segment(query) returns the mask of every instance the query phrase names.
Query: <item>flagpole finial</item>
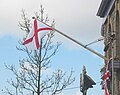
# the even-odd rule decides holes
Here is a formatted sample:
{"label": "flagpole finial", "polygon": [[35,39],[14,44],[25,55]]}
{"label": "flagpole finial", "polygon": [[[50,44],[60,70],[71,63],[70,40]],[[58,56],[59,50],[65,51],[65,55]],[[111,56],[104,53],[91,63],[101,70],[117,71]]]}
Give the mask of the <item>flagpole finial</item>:
{"label": "flagpole finial", "polygon": [[83,66],[83,74],[86,74],[87,73],[86,68],[87,67]]}
{"label": "flagpole finial", "polygon": [[32,19],[38,19],[39,17],[38,16],[34,17],[33,15]]}
{"label": "flagpole finial", "polygon": [[37,19],[34,17],[32,17],[32,19]]}

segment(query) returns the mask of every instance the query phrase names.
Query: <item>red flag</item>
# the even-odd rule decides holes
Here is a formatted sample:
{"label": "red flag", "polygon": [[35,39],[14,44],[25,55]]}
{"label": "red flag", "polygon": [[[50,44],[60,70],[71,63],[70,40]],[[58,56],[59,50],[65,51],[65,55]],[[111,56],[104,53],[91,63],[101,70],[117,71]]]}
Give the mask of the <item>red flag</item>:
{"label": "red flag", "polygon": [[37,20],[35,18],[34,23],[34,31],[31,31],[28,35],[26,39],[23,43],[24,46],[25,44],[27,48],[32,49],[39,49],[40,47],[40,40],[44,37],[47,32],[49,32],[49,30],[54,30],[52,28],[45,25],[40,22],[39,25],[41,27],[38,28]]}

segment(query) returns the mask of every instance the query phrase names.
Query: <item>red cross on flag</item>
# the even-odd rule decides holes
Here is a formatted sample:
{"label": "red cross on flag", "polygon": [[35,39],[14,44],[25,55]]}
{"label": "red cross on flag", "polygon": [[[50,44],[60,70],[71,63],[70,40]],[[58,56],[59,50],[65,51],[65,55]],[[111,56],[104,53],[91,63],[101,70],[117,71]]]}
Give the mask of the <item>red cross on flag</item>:
{"label": "red cross on flag", "polygon": [[104,80],[108,80],[110,76],[109,71],[110,70],[106,70],[106,72],[104,76]]}
{"label": "red cross on flag", "polygon": [[[25,45],[28,49],[33,50],[33,49],[36,50],[40,48],[40,42],[41,42],[41,40],[46,35],[46,33],[48,33],[49,32],[49,30],[53,30],[51,27],[49,27],[40,22],[39,22],[39,25],[38,25],[38,21],[36,19],[34,20],[34,30],[29,33],[25,41],[23,42],[23,45]],[[39,26],[39,27],[38,27]]]}

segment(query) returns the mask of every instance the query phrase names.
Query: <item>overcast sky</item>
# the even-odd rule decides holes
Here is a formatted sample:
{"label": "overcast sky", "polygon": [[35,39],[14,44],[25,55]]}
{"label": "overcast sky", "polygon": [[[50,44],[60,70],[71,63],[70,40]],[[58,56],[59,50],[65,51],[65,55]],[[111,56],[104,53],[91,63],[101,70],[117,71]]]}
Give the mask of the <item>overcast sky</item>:
{"label": "overcast sky", "polygon": [[[15,60],[14,55],[10,56],[9,54],[13,52],[13,53],[17,54],[18,51],[15,50],[16,45],[18,45],[17,42],[20,39],[22,39],[24,32],[20,30],[18,26],[18,22],[21,21],[21,9],[25,9],[27,14],[30,18],[35,15],[34,14],[34,13],[39,11],[41,3],[45,9],[45,13],[50,17],[51,22],[54,18],[56,22],[56,28],[62,32],[83,43],[86,44],[97,39],[97,38],[101,37],[100,32],[101,25],[103,20],[96,16],[97,11],[99,7],[101,0],[0,0],[0,45],[1,43],[0,60],[1,64],[2,64],[9,61],[14,63],[19,59],[20,55],[17,55]],[[60,52],[56,58],[55,62],[60,61],[61,63],[56,65],[56,67],[62,67],[62,62],[66,63],[66,65],[71,64],[67,67],[71,68],[76,69],[76,74],[78,74],[77,81],[76,83],[75,81],[75,85],[79,86],[79,75],[82,69],[82,66],[85,65],[88,69],[90,72],[89,74],[93,77],[96,82],[100,81],[100,72],[99,74],[100,69],[103,65],[103,60],[97,56],[91,53],[79,46],[62,36],[56,33],[56,40],[59,41],[63,42],[63,45],[60,51]],[[97,91],[98,95],[102,95],[103,91],[101,89],[99,84],[97,84],[97,86],[92,90],[90,90],[88,95],[94,95]],[[103,42],[91,46],[91,49],[92,48],[101,53],[103,53]],[[83,95],[79,92],[79,88],[75,90],[74,94],[71,94],[68,92],[64,92],[60,95]],[[1,73],[5,73],[4,70],[0,72]],[[73,66],[73,62],[75,63]],[[69,93],[69,94],[65,94],[65,93]],[[80,67],[77,69],[75,68]],[[94,69],[91,68],[95,67],[94,68]],[[63,69],[67,69],[65,68],[63,68]],[[63,55],[64,52],[64,57]]]}
{"label": "overcast sky", "polygon": [[[29,17],[34,16],[34,13],[39,11],[41,3],[45,9],[46,14],[48,14],[50,18],[50,20],[55,19],[56,23],[56,28],[60,29],[62,31],[71,35],[77,39],[79,39],[83,41],[91,40],[97,38],[100,33],[100,25],[101,21],[96,15],[100,2],[100,0],[90,0],[92,1],[84,0],[0,0],[0,13],[1,11],[0,20],[0,29],[2,30],[0,33],[0,35],[8,34],[12,34],[18,36],[22,35],[23,34],[18,31],[18,23],[21,19],[21,10],[24,9],[25,9]],[[10,30],[11,28],[11,32]],[[6,31],[3,31],[4,30]],[[90,34],[92,35],[89,35]]]}

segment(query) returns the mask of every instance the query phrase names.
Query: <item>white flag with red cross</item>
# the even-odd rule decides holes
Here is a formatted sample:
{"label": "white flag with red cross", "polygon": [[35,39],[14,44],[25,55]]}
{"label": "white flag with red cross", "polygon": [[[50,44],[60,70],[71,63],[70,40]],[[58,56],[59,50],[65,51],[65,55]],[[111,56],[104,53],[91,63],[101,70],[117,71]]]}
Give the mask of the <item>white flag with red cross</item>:
{"label": "white flag with red cross", "polygon": [[33,31],[30,31],[30,32],[27,37],[25,41],[24,40],[23,45],[25,45],[28,49],[32,50],[36,50],[40,48],[41,40],[46,34],[47,33],[51,30],[54,30],[52,28],[47,26],[42,23],[37,21],[37,19],[34,19],[34,24]]}
{"label": "white flag with red cross", "polygon": [[109,94],[108,85],[108,81],[110,77],[110,73],[108,69],[108,67],[112,60],[112,58],[110,58],[107,64],[106,71],[104,77],[104,85],[105,95],[111,95]]}

